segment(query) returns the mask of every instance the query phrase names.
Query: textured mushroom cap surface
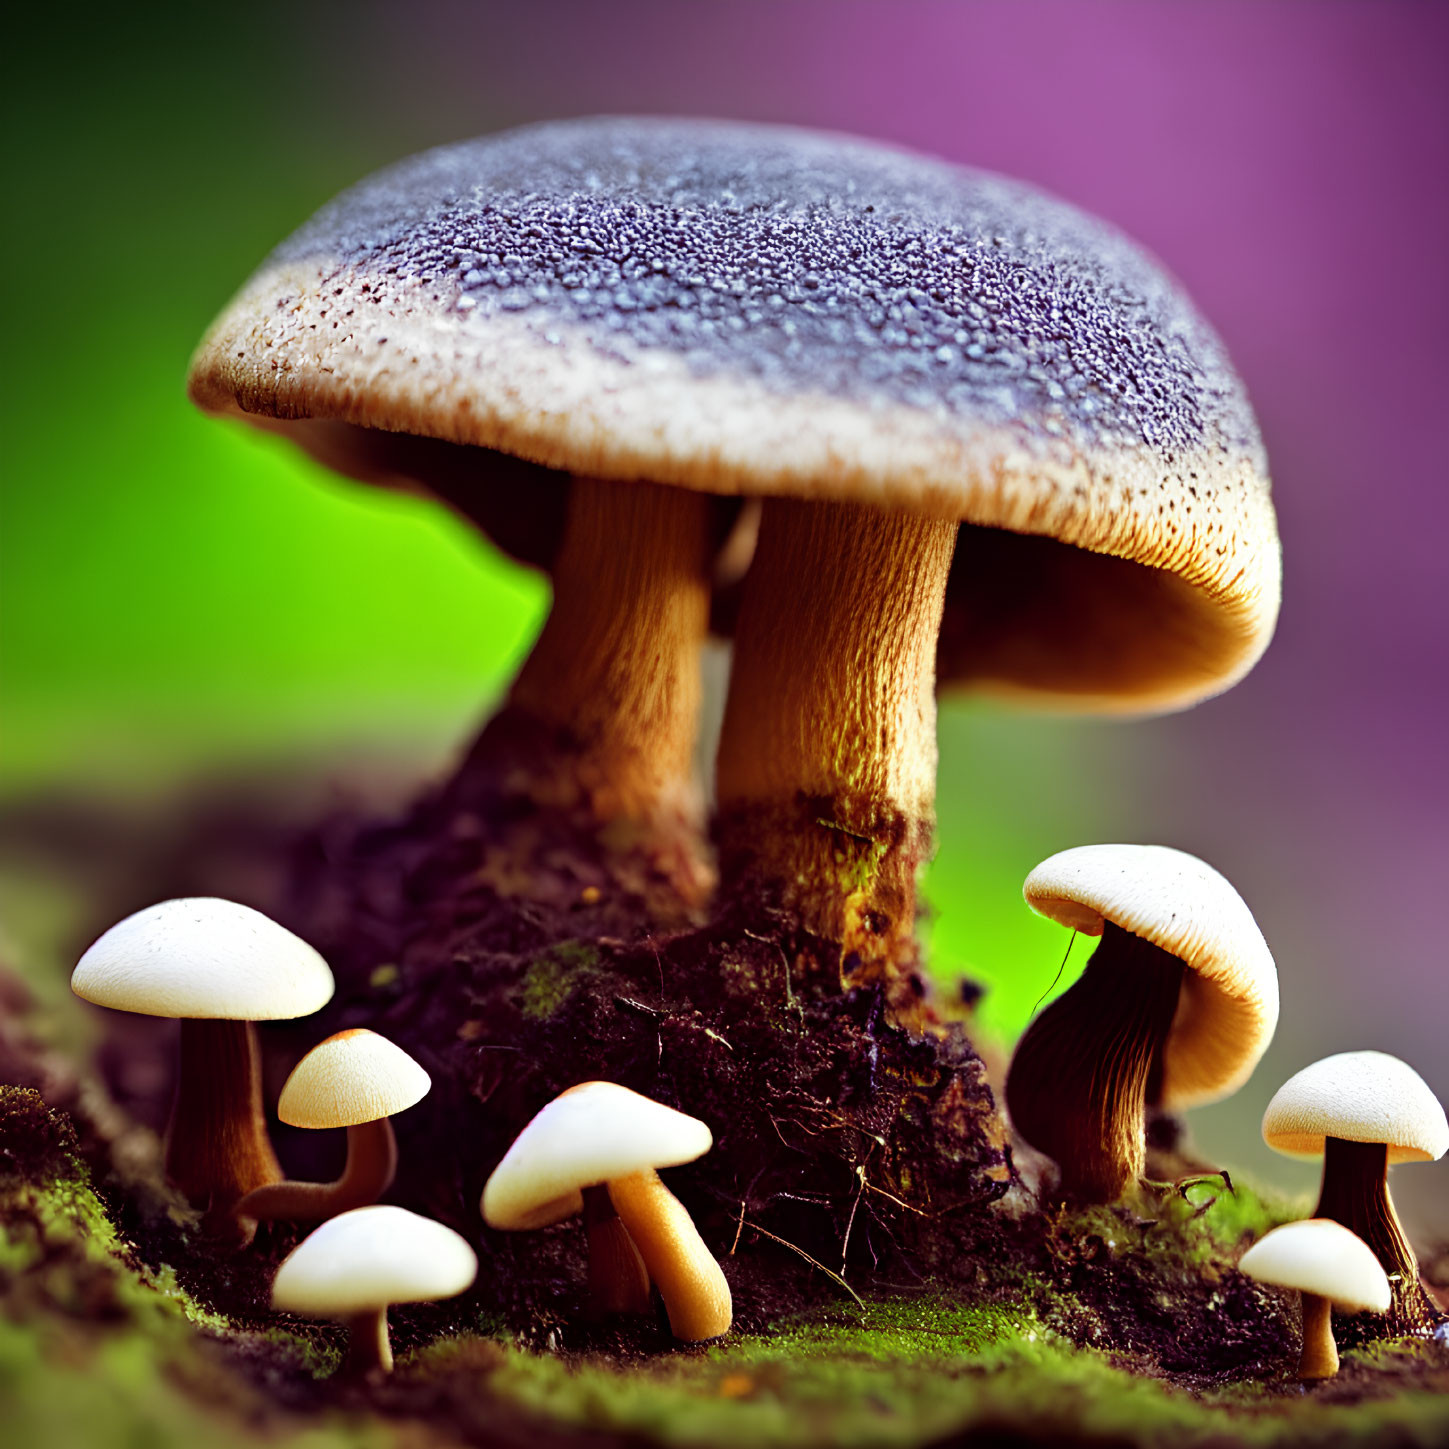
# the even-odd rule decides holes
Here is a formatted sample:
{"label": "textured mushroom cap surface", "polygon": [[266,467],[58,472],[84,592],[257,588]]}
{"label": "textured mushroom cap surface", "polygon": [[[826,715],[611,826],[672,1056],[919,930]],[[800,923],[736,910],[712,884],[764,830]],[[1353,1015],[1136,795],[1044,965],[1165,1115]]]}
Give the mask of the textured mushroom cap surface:
{"label": "textured mushroom cap surface", "polygon": [[1170,278],[1114,229],[1019,183],[861,141],[776,127],[621,118],[548,124],[427,151],[348,190],[278,248],[213,326],[192,362],[190,393],[203,408],[306,423],[298,439],[336,467],[377,479],[411,466],[339,424],[479,446],[575,474],[664,483],[711,492],[848,500],[989,526],[963,533],[964,562],[947,602],[972,628],[942,633],[940,677],[1085,707],[1122,710],[1180,706],[1231,684],[1266,648],[1278,610],[1280,558],[1261,442],[1250,407],[1220,343]]}
{"label": "textured mushroom cap surface", "polygon": [[396,1206],[376,1205],[350,1210],[327,1221],[299,1244],[279,1266],[272,1287],[272,1307],[318,1317],[344,1317],[401,1303],[435,1301],[465,1291],[478,1272],[476,1255],[463,1237],[446,1226]]}
{"label": "textured mushroom cap surface", "polygon": [[1232,1093],[1246,1081],[1273,1037],[1279,1013],[1278,979],[1274,959],[1248,907],[1225,877],[1195,856],[1164,846],[1106,844],[1073,848],[1049,857],[1029,873],[1023,895],[1033,910],[1085,934],[1100,935],[1106,920],[1181,959],[1187,967],[1175,1016],[1164,1051],[1161,1101],[1167,1107],[1182,1107],[1214,1100]]}
{"label": "textured mushroom cap surface", "polygon": [[316,1046],[297,1064],[285,1083],[277,1103],[280,1120],[296,1127],[319,1129],[343,1127],[374,1121],[407,1109],[428,1093],[432,1084],[429,1075],[405,1050],[368,1029],[351,1029],[335,1034]]}
{"label": "textured mushroom cap surface", "polygon": [[222,899],[202,897],[169,900],[138,911],[110,928],[86,950],[72,974],[71,989],[85,1000],[111,1008],[164,1017],[245,1020],[287,1019],[313,1014],[329,1001],[335,989],[332,973],[318,951],[255,909]]}
{"label": "textured mushroom cap surface", "polygon": [[1315,1218],[1288,1223],[1272,1230],[1245,1252],[1238,1265],[1241,1272],[1260,1281],[1320,1296],[1348,1310],[1385,1312],[1391,1303],[1391,1289],[1385,1272],[1372,1250],[1361,1238],[1335,1221]]}
{"label": "textured mushroom cap surface", "polygon": [[1323,1155],[1327,1135],[1355,1142],[1388,1144],[1388,1163],[1435,1160],[1449,1150],[1449,1124],[1443,1107],[1420,1075],[1400,1059],[1375,1050],[1333,1054],[1299,1071],[1281,1086],[1267,1106],[1261,1130],[1266,1144],[1285,1155],[1308,1158]]}
{"label": "textured mushroom cap surface", "polygon": [[486,1222],[496,1229],[523,1230],[541,1228],[582,1210],[581,1189],[642,1171],[686,1163],[703,1155],[713,1144],[707,1124],[612,1082],[588,1082],[569,1089],[544,1107],[520,1133],[486,1183],[480,1206]]}

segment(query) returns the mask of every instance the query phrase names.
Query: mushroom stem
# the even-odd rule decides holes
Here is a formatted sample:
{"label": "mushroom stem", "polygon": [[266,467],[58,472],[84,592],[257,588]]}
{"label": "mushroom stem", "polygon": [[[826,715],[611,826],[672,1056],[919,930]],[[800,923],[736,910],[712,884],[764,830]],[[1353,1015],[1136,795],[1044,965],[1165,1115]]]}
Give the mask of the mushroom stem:
{"label": "mushroom stem", "polygon": [[165,1165],[167,1176],[193,1204],[204,1209],[209,1224],[225,1224],[237,1202],[252,1190],[283,1177],[267,1133],[263,1107],[259,1049],[253,1023],[218,1019],[181,1019],[177,1084],[166,1139]]}
{"label": "mushroom stem", "polygon": [[595,824],[635,823],[653,834],[676,835],[672,868],[698,896],[709,879],[697,857],[702,801],[691,771],[701,689],[699,660],[709,612],[709,501],[698,493],[639,482],[617,483],[581,477],[572,481],[566,525],[553,570],[554,604],[534,648],[514,681],[507,706],[487,726],[462,772],[465,781],[476,760],[513,765],[523,793],[540,806],[581,811]]}
{"label": "mushroom stem", "polygon": [[1331,1219],[1350,1229],[1369,1245],[1390,1279],[1394,1299],[1386,1321],[1391,1331],[1399,1333],[1423,1331],[1438,1318],[1421,1284],[1417,1260],[1396,1213],[1387,1185],[1387,1144],[1345,1140],[1326,1135],[1320,1199],[1313,1216]]}
{"label": "mushroom stem", "polygon": [[394,1366],[385,1306],[353,1315],[344,1320],[349,1332],[348,1346],[340,1369],[342,1377],[361,1379],[375,1371],[390,1374]]}
{"label": "mushroom stem", "polygon": [[651,1304],[649,1275],[637,1248],[613,1205],[606,1187],[595,1185],[582,1188],[584,1220],[589,1246],[588,1273],[590,1311],[600,1316],[630,1313],[648,1314]]}
{"label": "mushroom stem", "polygon": [[732,1297],[720,1266],[702,1240],[689,1214],[652,1169],[609,1181],[608,1194],[664,1302],[673,1336],[685,1341],[703,1341],[727,1332],[732,1321]]}
{"label": "mushroom stem", "polygon": [[895,979],[915,956],[916,877],[933,841],[936,760],[935,652],[957,524],[851,505],[769,498],[763,508],[756,554],[745,584],[718,763],[721,869],[727,885],[777,899],[797,914],[806,930],[842,946],[840,977],[829,986]]}
{"label": "mushroom stem", "polygon": [[1059,1164],[1063,1194],[1087,1202],[1113,1202],[1143,1173],[1145,1161],[1144,1112],[1160,1096],[1162,1051],[1176,1012],[1185,967],[1177,957],[1107,921],[1099,944],[1079,980],[1033,1021],[1014,1052],[1006,1085],[1006,1100],[1014,1127],[1029,1143]]}
{"label": "mushroom stem", "polygon": [[348,1127],[347,1159],[341,1176],[332,1183],[285,1181],[269,1184],[248,1194],[236,1205],[236,1215],[256,1220],[321,1221],[346,1211],[375,1203],[391,1185],[396,1175],[397,1151],[395,1135],[388,1117]]}
{"label": "mushroom stem", "polygon": [[1302,1347],[1297,1375],[1300,1380],[1326,1379],[1336,1376],[1339,1366],[1339,1357],[1332,1329],[1330,1299],[1304,1291],[1301,1295],[1302,1305]]}

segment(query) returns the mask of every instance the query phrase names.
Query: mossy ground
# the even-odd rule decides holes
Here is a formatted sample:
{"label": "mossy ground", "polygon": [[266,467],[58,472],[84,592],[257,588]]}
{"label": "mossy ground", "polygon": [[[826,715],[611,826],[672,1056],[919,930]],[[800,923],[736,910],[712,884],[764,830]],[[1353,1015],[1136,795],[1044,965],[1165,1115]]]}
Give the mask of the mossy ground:
{"label": "mossy ground", "polygon": [[[483,1321],[475,1304],[442,1329],[425,1314],[398,1312],[399,1372],[383,1383],[338,1384],[339,1333],[329,1326],[220,1314],[197,1300],[168,1268],[149,1265],[115,1233],[106,1205],[92,1187],[68,1122],[29,1091],[7,1089],[0,1112],[6,1156],[0,1199],[0,1393],[12,1442],[70,1446],[284,1445],[286,1449],[447,1444],[893,1445],[1064,1442],[1149,1445],[1290,1444],[1436,1445],[1449,1433],[1449,1356],[1426,1345],[1350,1351],[1338,1381],[1303,1391],[1288,1376],[1289,1358],[1259,1367],[1251,1377],[1191,1388],[1172,1383],[1152,1356],[1082,1347],[1075,1327],[1080,1304],[1045,1279],[1022,1283],[1020,1297],[965,1304],[936,1284],[836,1300],[700,1347],[673,1347],[647,1324],[535,1347]],[[1240,1206],[1178,1221],[1153,1256],[1174,1272],[1215,1260],[1222,1240],[1235,1234]],[[1055,1225],[1063,1242],[1119,1230],[1122,1219],[1098,1213]]]}
{"label": "mossy ground", "polygon": [[[0,1028],[0,1136],[0,1403],[16,1442],[55,1445],[311,1445],[872,1444],[1449,1444],[1449,1344],[1369,1344],[1348,1350],[1339,1379],[1305,1390],[1292,1381],[1296,1305],[1232,1269],[1243,1239],[1288,1214],[1245,1186],[1146,1196],[1128,1208],[1044,1209],[1015,1174],[962,1023],[945,1023],[928,1049],[888,1024],[867,994],[826,1006],[786,992],[791,953],[811,947],[767,919],[656,935],[628,932],[629,905],[561,869],[567,905],[551,912],[503,894],[460,866],[442,874],[463,884],[425,932],[398,933],[424,882],[439,901],[436,853],[398,875],[346,847],[314,874],[290,873],[315,910],[342,984],[333,1020],[272,1032],[273,1077],[334,1024],[368,1021],[411,1041],[440,1082],[432,1113],[398,1121],[405,1162],[431,1164],[399,1187],[399,1200],[458,1223],[483,1250],[479,1287],[451,1303],[394,1311],[399,1373],[384,1383],[338,1383],[341,1329],[271,1315],[265,1303],[271,1272],[298,1234],[270,1229],[241,1258],[218,1250],[159,1180],[154,1139],[68,1060],[29,1033],[22,992],[8,993]],[[581,1235],[569,1224],[533,1236],[484,1234],[476,1216],[476,1189],[529,1106],[580,1075],[609,1074],[676,1100],[739,1105],[745,1126],[717,1129],[717,1152],[674,1178],[724,1260],[738,1306],[736,1329],[716,1345],[678,1346],[656,1321],[590,1326],[583,1314]],[[135,1089],[138,1115],[154,1124],[164,1112],[165,1072],[129,1073],[157,1055],[159,1038],[122,1030],[102,1056],[111,1083]],[[294,1171],[326,1172],[339,1144],[281,1134],[282,1155]],[[911,1146],[925,1132],[944,1148]]]}

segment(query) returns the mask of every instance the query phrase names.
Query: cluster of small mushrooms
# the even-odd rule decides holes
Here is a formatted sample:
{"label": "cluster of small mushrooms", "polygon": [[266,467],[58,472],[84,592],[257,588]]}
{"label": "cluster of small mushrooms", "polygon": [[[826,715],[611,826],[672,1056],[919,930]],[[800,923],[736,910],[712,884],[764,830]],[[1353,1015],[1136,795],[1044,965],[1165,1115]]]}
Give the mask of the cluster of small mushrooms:
{"label": "cluster of small mushrooms", "polygon": [[[1066,850],[1041,863],[1028,877],[1023,892],[1032,909],[1100,941],[1078,981],[1037,1016],[1015,1049],[1005,1086],[1006,1105],[1018,1135],[1056,1163],[1060,1192],[1076,1202],[1109,1203],[1132,1194],[1144,1180],[1146,1114],[1220,1100],[1243,1086],[1272,1039],[1280,1007],[1275,962],[1245,902],[1220,874],[1192,855],[1160,846],[1100,845]],[[1384,1313],[1394,1307],[1403,1328],[1421,1328],[1436,1317],[1419,1281],[1417,1262],[1387,1193],[1389,1163],[1440,1158],[1449,1148],[1449,1124],[1442,1106],[1418,1073],[1397,1058],[1373,1050],[1332,1055],[1303,1069],[1278,1089],[1261,1126],[1266,1144],[1287,1155],[1324,1159],[1321,1193],[1313,1218],[1273,1229],[1243,1255],[1238,1267],[1249,1276],[1303,1293],[1302,1379],[1330,1377],[1338,1370],[1329,1306]]]}
{"label": "cluster of small mushrooms", "polygon": [[[217,320],[193,359],[189,388],[198,405],[286,435],[323,463],[365,482],[432,492],[553,582],[553,608],[533,652],[449,788],[464,809],[480,779],[507,779],[534,817],[582,818],[611,850],[641,852],[695,921],[719,903],[762,903],[816,945],[798,958],[810,992],[878,984],[904,1026],[932,1029],[915,976],[916,873],[932,847],[937,686],[964,684],[1023,700],[1113,714],[1184,708],[1237,682],[1268,646],[1279,607],[1280,554],[1262,446],[1250,406],[1219,341],[1172,280],[1115,230],[1021,184],[863,142],[772,127],[608,118],[539,126],[425,153],[358,184],[279,247]],[[396,1161],[387,1118],[428,1090],[422,1069],[370,1032],[341,1033],[304,1058],[281,1096],[284,1121],[350,1129],[348,1168],[336,1184],[284,1183],[266,1139],[250,1021],[316,1011],[332,988],[316,953],[251,911],[174,901],[124,921],[85,954],[75,990],[106,1005],[182,1016],[182,1074],[166,1152],[171,1179],[218,1221],[325,1220],[277,1273],[277,1306],[350,1318],[361,1363],[386,1362],[385,1303],[462,1290],[473,1274],[471,1251],[448,1230],[378,1205]],[[1162,846],[1096,846],[1053,855],[1026,882],[1030,906],[1102,941],[1080,979],[1033,1022],[1012,1060],[1004,1097],[1018,1134],[1056,1164],[1064,1198],[1112,1203],[1143,1178],[1145,1113],[1221,1097],[1243,1084],[1272,1037],[1279,1007],[1276,966],[1248,909],[1220,874]],[[534,1229],[582,1212],[595,1310],[642,1311],[657,1287],[677,1336],[705,1340],[730,1326],[729,1286],[657,1169],[696,1159],[712,1142],[705,1124],[606,1082],[574,1086],[525,1126],[483,1193],[490,1228]],[[1317,1218],[1272,1232],[1242,1258],[1243,1271],[1304,1293],[1304,1375],[1332,1372],[1328,1302],[1382,1310],[1420,1289],[1383,1181],[1386,1164],[1445,1151],[1445,1115],[1410,1068],[1374,1052],[1310,1066],[1275,1097],[1263,1130],[1279,1150],[1325,1156]],[[733,637],[711,843],[694,758],[702,648],[710,628]]]}
{"label": "cluster of small mushrooms", "polygon": [[[311,1049],[292,1070],[280,1093],[276,1114],[290,1126],[348,1129],[346,1166],[335,1183],[285,1181],[267,1134],[254,1021],[311,1015],[333,996],[333,976],[321,956],[301,939],[254,909],[215,897],[164,901],[125,918],[90,945],[72,973],[72,989],[85,1000],[116,1009],[181,1018],[179,1066],[165,1153],[166,1172],[216,1235],[247,1247],[260,1221],[321,1222],[278,1268],[271,1297],[275,1308],[346,1321],[351,1329],[347,1365],[353,1372],[392,1368],[385,1314],[389,1305],[451,1297],[470,1287],[478,1270],[475,1252],[455,1230],[399,1207],[377,1205],[397,1176],[398,1148],[390,1118],[419,1102],[432,1087],[428,1073],[402,1049],[369,1029],[341,1030]],[[649,1312],[656,1286],[676,1338],[697,1342],[727,1333],[732,1320],[731,1293],[718,1264],[656,1169],[693,1161],[712,1147],[706,1124],[612,1082],[585,1082],[566,1090],[529,1122],[489,1180],[480,1206],[489,1227],[506,1230],[538,1229],[583,1212],[587,1231],[589,1296],[594,1312]]]}
{"label": "cluster of small mushrooms", "polygon": [[[87,950],[73,972],[72,989],[97,1005],[181,1018],[180,1066],[165,1155],[167,1173],[215,1229],[247,1245],[259,1220],[322,1222],[278,1268],[273,1306],[349,1323],[351,1370],[391,1369],[387,1306],[457,1295],[471,1285],[478,1265],[472,1247],[454,1230],[397,1207],[376,1205],[396,1177],[397,1145],[389,1119],[427,1095],[429,1075],[400,1048],[368,1029],[342,1030],[308,1051],[285,1081],[277,1115],[297,1127],[349,1129],[346,1168],[334,1184],[284,1181],[266,1132],[253,1020],[312,1013],[332,996],[332,974],[312,947],[253,909],[213,897],[165,901],[120,921]],[[1006,1083],[1006,1102],[1020,1136],[1057,1163],[1059,1195],[1074,1202],[1116,1202],[1144,1182],[1146,1112],[1224,1097],[1245,1081],[1269,1042],[1279,1013],[1276,968],[1249,910],[1225,879],[1197,858],[1162,846],[1105,845],[1061,851],[1029,875],[1024,894],[1032,908],[1102,941],[1078,981],[1038,1017],[1019,1043]],[[538,1230],[582,1214],[587,1241],[589,1307],[595,1315],[649,1313],[656,1288],[676,1339],[702,1342],[729,1331],[732,1293],[716,1259],[657,1170],[693,1162],[713,1146],[706,1123],[609,1081],[584,1081],[562,1092],[524,1127],[488,1179],[480,1205],[487,1226],[501,1231]],[[1411,1314],[1422,1297],[1416,1262],[1386,1190],[1389,1163],[1439,1158],[1449,1147],[1449,1120],[1425,1083],[1407,1064],[1377,1051],[1327,1057],[1291,1077],[1269,1103],[1262,1135],[1279,1152],[1324,1158],[1323,1185],[1314,1218],[1274,1229],[1241,1257],[1243,1273],[1303,1293],[1302,1379],[1329,1377],[1338,1370],[1329,1306],[1386,1312],[1397,1294]]]}

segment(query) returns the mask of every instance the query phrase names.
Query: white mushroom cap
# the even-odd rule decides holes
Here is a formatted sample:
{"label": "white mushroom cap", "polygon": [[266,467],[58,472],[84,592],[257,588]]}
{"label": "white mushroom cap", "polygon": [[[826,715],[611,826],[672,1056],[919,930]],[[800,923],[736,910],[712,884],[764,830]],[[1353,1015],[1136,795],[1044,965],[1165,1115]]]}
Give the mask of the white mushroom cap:
{"label": "white mushroom cap", "polygon": [[1100,935],[1107,921],[1178,957],[1187,966],[1176,1014],[1163,1054],[1162,1105],[1179,1108],[1228,1096],[1246,1081],[1273,1037],[1279,1013],[1278,979],[1273,957],[1251,912],[1231,884],[1216,870],[1190,854],[1164,846],[1108,844],[1073,848],[1054,855],[1034,868],[1024,884],[1024,897],[1033,910],[1085,934]]}
{"label": "white mushroom cap", "polygon": [[562,1220],[582,1210],[581,1189],[650,1169],[686,1163],[700,1157],[712,1147],[712,1134],[706,1124],[615,1083],[598,1081],[576,1085],[545,1106],[521,1132],[487,1182],[480,1205],[488,1225],[505,1230],[534,1230]]}
{"label": "white mushroom cap", "polygon": [[395,1206],[367,1206],[343,1213],[322,1224],[292,1251],[277,1270],[272,1289],[272,1307],[316,1317],[343,1318],[400,1303],[433,1301],[461,1293],[472,1284],[477,1272],[476,1254],[461,1235],[442,1224]]}
{"label": "white mushroom cap", "polygon": [[222,899],[203,897],[168,900],[136,912],[112,927],[87,949],[72,974],[72,990],[84,999],[106,1007],[157,1016],[248,1021],[293,1018],[313,1014],[329,1001],[335,989],[332,975],[322,955],[298,937],[255,909]]}
{"label": "white mushroom cap", "polygon": [[1285,1155],[1310,1158],[1323,1155],[1327,1135],[1355,1142],[1388,1144],[1388,1163],[1435,1160],[1449,1150],[1449,1121],[1441,1104],[1419,1074],[1397,1057],[1377,1051],[1337,1053],[1314,1063],[1295,1074],[1277,1091],[1266,1109],[1261,1130],[1266,1144]]}
{"label": "white mushroom cap", "polygon": [[1241,1271],[1256,1280],[1324,1297],[1347,1310],[1385,1312],[1391,1303],[1391,1291],[1386,1274],[1372,1250],[1354,1233],[1333,1220],[1317,1218],[1288,1223],[1271,1231],[1246,1251],[1238,1265]]}
{"label": "white mushroom cap", "polygon": [[282,1090],[278,1105],[279,1119],[293,1126],[316,1129],[344,1127],[378,1120],[402,1111],[418,1102],[430,1090],[431,1080],[427,1072],[404,1050],[369,1029],[350,1029],[331,1036],[310,1051],[293,1070]]}

